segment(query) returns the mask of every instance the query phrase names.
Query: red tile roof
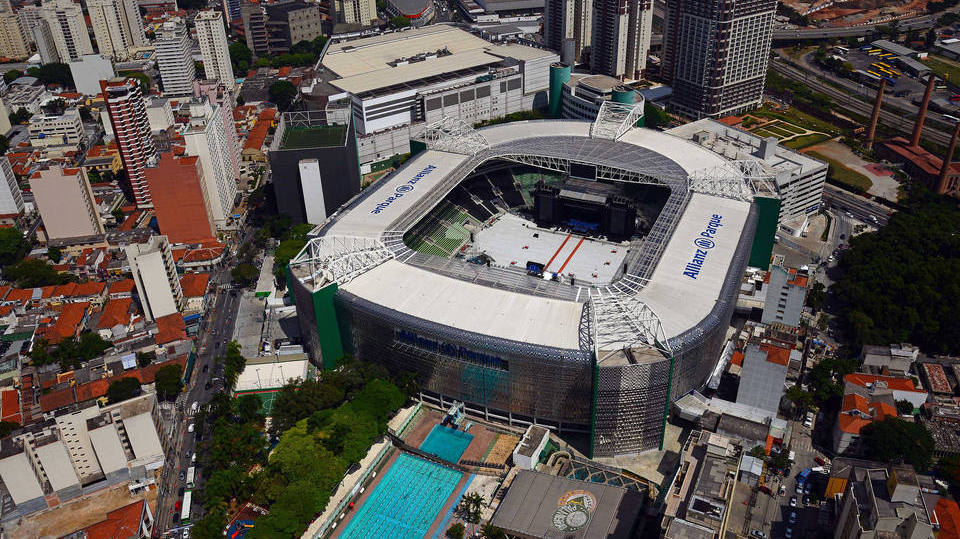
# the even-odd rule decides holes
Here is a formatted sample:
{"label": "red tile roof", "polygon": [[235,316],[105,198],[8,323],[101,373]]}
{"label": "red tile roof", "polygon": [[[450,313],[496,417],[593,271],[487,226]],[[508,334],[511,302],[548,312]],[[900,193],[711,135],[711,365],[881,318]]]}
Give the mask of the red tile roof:
{"label": "red tile roof", "polygon": [[888,416],[898,416],[896,408],[886,403],[877,401],[868,402],[866,398],[856,393],[849,393],[844,396],[841,410],[837,418],[838,426],[842,431],[853,434],[859,434],[862,428],[877,420],[881,420]]}
{"label": "red tile roof", "polygon": [[269,122],[264,121],[260,121],[252,128],[244,145],[244,150],[248,149],[259,150],[263,145],[270,126]]}
{"label": "red tile roof", "polygon": [[131,296],[126,298],[112,299],[107,302],[99,319],[97,329],[108,329],[120,324],[127,325],[130,320],[130,308],[133,302]]}
{"label": "red tile roof", "polygon": [[98,379],[87,383],[76,385],[76,398],[77,402],[83,402],[99,398],[105,396],[110,384],[110,379]]}
{"label": "red tile roof", "polygon": [[107,513],[107,518],[84,529],[86,539],[125,539],[139,535],[136,531],[140,526],[142,516],[144,512],[144,500],[140,500],[124,507]]}
{"label": "red tile roof", "polygon": [[89,302],[81,302],[77,303],[69,303],[64,305],[56,322],[53,327],[53,331],[48,333],[48,340],[52,343],[57,343],[61,340],[71,337],[75,337],[78,332],[78,328],[84,317],[89,306]]}
{"label": "red tile roof", "polygon": [[109,290],[109,294],[131,293],[135,287],[135,281],[132,279],[125,279],[123,280],[117,281],[110,284]]}
{"label": "red tile roof", "polygon": [[206,292],[210,276],[208,273],[188,273],[181,276],[180,281],[184,297],[202,297]]}
{"label": "red tile roof", "polygon": [[745,355],[742,351],[734,351],[731,359],[731,363],[738,366],[742,366]]}
{"label": "red tile roof", "polygon": [[888,376],[873,375],[862,373],[852,373],[844,377],[845,382],[849,382],[864,387],[877,382],[885,382],[888,388],[892,390],[908,391],[924,393],[923,389],[917,389],[911,379]]}
{"label": "red tile roof", "polygon": [[765,342],[760,345],[761,350],[767,353],[767,361],[773,363],[784,366],[789,365],[790,355],[791,349],[786,347],[780,346],[769,342]]}
{"label": "red tile roof", "polygon": [[0,420],[4,421],[20,423],[21,421],[19,393],[14,388],[4,388],[0,393]]}
{"label": "red tile roof", "polygon": [[74,392],[72,387],[68,387],[63,389],[55,391],[42,395],[39,400],[41,411],[47,412],[67,406],[75,402]]}
{"label": "red tile roof", "polygon": [[185,325],[183,317],[180,313],[176,313],[162,317],[157,318],[158,332],[155,338],[156,344],[161,345],[186,338]]}
{"label": "red tile roof", "polygon": [[278,77],[288,77],[291,71],[291,67],[289,66],[283,66],[278,69]]}
{"label": "red tile roof", "polygon": [[90,281],[77,284],[73,292],[73,297],[84,297],[99,296],[103,295],[106,290],[106,283],[98,281]]}
{"label": "red tile roof", "polygon": [[937,518],[940,524],[940,530],[937,536],[938,539],[960,539],[960,508],[956,502],[942,496],[937,502],[934,509]]}

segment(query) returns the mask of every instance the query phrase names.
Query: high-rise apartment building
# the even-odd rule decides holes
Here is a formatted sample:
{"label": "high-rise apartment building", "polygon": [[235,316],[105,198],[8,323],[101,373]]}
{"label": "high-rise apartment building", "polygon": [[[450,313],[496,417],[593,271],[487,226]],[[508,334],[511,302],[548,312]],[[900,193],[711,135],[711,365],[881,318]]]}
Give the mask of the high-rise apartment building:
{"label": "high-rise apartment building", "polygon": [[65,62],[78,60],[84,55],[93,54],[93,49],[82,10],[81,5],[70,0],[47,0],[42,5],[42,15],[49,25],[61,61]]}
{"label": "high-rise apartment building", "polygon": [[225,13],[228,21],[236,21],[241,19],[241,0],[222,0],[222,7],[223,13]]}
{"label": "high-rise apartment building", "polygon": [[32,44],[33,41],[31,29],[36,25],[38,21],[43,19],[42,14],[42,9],[40,6],[31,4],[20,8],[17,13],[28,42]]}
{"label": "high-rise apartment building", "polygon": [[[28,40],[34,44],[43,64],[60,62],[60,56],[56,46],[56,40],[48,22],[42,18],[36,18],[32,26],[22,26],[26,29],[29,28]],[[20,25],[24,24],[22,17]]]}
{"label": "high-rise apartment building", "polygon": [[190,118],[189,127],[183,133],[187,155],[198,156],[202,173],[202,184],[210,213],[217,228],[224,228],[231,215],[237,191],[234,169],[230,160],[230,152],[224,130],[224,125],[219,105],[211,104],[207,99],[198,99],[190,104]]}
{"label": "high-rise apartment building", "polygon": [[35,172],[30,179],[30,187],[43,222],[48,239],[70,238],[103,234],[104,229],[100,219],[94,196],[85,171],[81,168],[64,168],[60,166],[52,166],[46,169]]}
{"label": "high-rise apartment building", "polygon": [[150,236],[148,243],[128,245],[124,250],[137,290],[142,309],[148,320],[152,321],[158,318],[179,312],[185,302],[177,270],[168,238],[162,235]]}
{"label": "high-rise apartment building", "polygon": [[544,43],[549,48],[560,52],[562,61],[571,65],[580,62],[583,50],[591,45],[593,10],[593,0],[546,0],[544,7],[543,24]]}
{"label": "high-rise apartment building", "polygon": [[23,197],[16,177],[6,156],[0,156],[0,176],[2,176],[2,181],[0,181],[0,218],[17,216],[23,213],[24,209]]}
{"label": "high-rise apartment building", "polygon": [[229,90],[233,90],[236,85],[222,16],[220,12],[210,10],[199,12],[194,20],[205,72],[207,78],[218,80]]}
{"label": "high-rise apartment building", "polygon": [[135,203],[139,206],[148,206],[152,203],[145,177],[145,168],[157,158],[145,104],[138,80],[131,78],[115,78],[100,83],[110,123],[128,179]]}
{"label": "high-rise apartment building", "polygon": [[302,41],[311,41],[322,34],[323,15],[318,4],[305,2],[301,0],[290,0],[283,2],[265,5],[245,1],[241,7],[241,13],[248,46],[258,57],[283,54],[290,51],[292,45]]}
{"label": "high-rise apartment building", "polygon": [[192,41],[184,21],[177,16],[161,24],[156,33],[155,50],[164,94],[170,96],[190,95],[193,91],[193,83],[196,74],[195,67],[192,57]]}
{"label": "high-rise apartment building", "polygon": [[163,153],[154,167],[147,168],[146,176],[150,191],[160,233],[166,235],[171,243],[201,243],[214,241],[215,233],[203,185],[203,174],[198,157],[176,157],[170,153]]}
{"label": "high-rise apartment building", "polygon": [[593,10],[590,58],[592,73],[627,79],[639,79],[643,75],[650,46],[653,12],[653,0],[593,0]]}
{"label": "high-rise apartment building", "polygon": [[267,18],[262,6],[258,3],[250,0],[243,0],[240,7],[242,20],[246,42],[249,49],[253,52],[256,57],[269,56],[269,41],[267,31]]}
{"label": "high-rise apartment building", "polygon": [[136,0],[88,0],[87,5],[99,51],[103,55],[122,60],[128,59],[132,48],[141,47],[147,44],[142,20]]}
{"label": "high-rise apartment building", "polygon": [[0,12],[0,56],[18,60],[26,59],[30,56],[30,52],[27,43],[19,18],[16,14],[10,11]]}
{"label": "high-rise apartment building", "polygon": [[239,178],[240,173],[239,166],[241,156],[239,141],[233,116],[233,106],[235,99],[232,93],[223,86],[219,81],[207,79],[202,81],[194,81],[194,95],[198,97],[205,96],[210,103],[219,106],[225,139],[226,151],[225,157],[229,163],[230,169],[234,178]]}
{"label": "high-rise apartment building", "polygon": [[371,20],[376,18],[375,2],[372,0],[335,0],[334,5],[338,22],[350,24],[354,24],[369,25]]}
{"label": "high-rise apartment building", "polygon": [[673,105],[679,113],[696,118],[709,117],[715,118],[744,112],[759,106],[761,102],[771,46],[773,24],[777,4],[776,0],[676,0],[667,3],[664,20],[665,33],[661,68],[663,76],[673,87]]}

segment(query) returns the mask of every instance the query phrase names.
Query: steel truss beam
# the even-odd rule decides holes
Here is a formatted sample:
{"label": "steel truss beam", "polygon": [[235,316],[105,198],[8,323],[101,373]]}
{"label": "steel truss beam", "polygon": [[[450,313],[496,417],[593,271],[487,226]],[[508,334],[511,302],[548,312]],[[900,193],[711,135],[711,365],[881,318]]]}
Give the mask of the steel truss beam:
{"label": "steel truss beam", "polygon": [[[597,166],[597,180],[606,180],[640,184],[663,185],[669,186],[670,183],[655,176],[624,170],[620,168],[606,165],[591,163],[582,163]],[[570,164],[575,161],[566,158],[532,155],[505,154],[496,156],[498,158],[522,164],[525,164],[564,174],[569,174]],[[579,160],[574,162],[581,163]]]}
{"label": "steel truss beam", "polygon": [[668,356],[673,354],[663,331],[660,319],[647,305],[630,293],[614,292],[604,293],[600,290],[591,291],[590,305],[594,320],[593,324],[595,351],[598,361],[602,359],[601,351],[611,352],[617,350],[624,350],[640,346],[653,347]]}
{"label": "steel truss beam", "polygon": [[332,282],[342,285],[389,259],[394,258],[394,254],[380,239],[349,236],[326,236],[311,239],[296,257],[290,262],[291,266],[305,266],[309,275],[301,280],[313,280],[315,289]]}
{"label": "steel truss beam", "polygon": [[769,181],[776,173],[757,160],[748,159],[743,160],[726,161],[719,165],[705,169],[698,170],[691,173],[689,179],[691,191],[745,201],[752,201],[755,196],[759,195],[780,198],[776,190]]}
{"label": "steel truss beam", "polygon": [[629,104],[616,102],[607,100],[602,103],[595,120],[590,129],[590,137],[613,140],[617,140],[636,126],[637,122],[643,117],[644,102]]}
{"label": "steel truss beam", "polygon": [[486,139],[469,125],[457,118],[451,117],[443,117],[442,119],[425,127],[424,131],[413,139],[423,142],[431,149],[469,155],[475,155],[479,152],[488,148],[489,144]]}

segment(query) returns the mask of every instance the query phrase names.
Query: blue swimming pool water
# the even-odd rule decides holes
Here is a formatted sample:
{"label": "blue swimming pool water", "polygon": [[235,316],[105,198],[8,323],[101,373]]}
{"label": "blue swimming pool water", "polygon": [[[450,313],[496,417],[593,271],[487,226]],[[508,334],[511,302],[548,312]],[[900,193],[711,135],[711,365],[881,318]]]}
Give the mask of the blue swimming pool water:
{"label": "blue swimming pool water", "polygon": [[461,456],[472,440],[474,435],[461,431],[456,430],[440,425],[435,425],[430,432],[419,448],[423,451],[436,456],[452,463],[458,463]]}
{"label": "blue swimming pool water", "polygon": [[395,539],[420,538],[424,537],[462,477],[461,473],[438,464],[402,453],[386,472],[374,491],[349,522],[340,537],[352,539],[383,538]]}

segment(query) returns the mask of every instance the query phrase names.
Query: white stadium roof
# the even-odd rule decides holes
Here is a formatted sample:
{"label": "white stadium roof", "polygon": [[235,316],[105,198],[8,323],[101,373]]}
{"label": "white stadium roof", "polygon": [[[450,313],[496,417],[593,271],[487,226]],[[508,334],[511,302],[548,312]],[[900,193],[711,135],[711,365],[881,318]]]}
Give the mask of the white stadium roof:
{"label": "white stadium roof", "polygon": [[[506,123],[474,131],[452,128],[427,141],[429,149],[411,158],[401,169],[366,190],[311,233],[317,238],[295,259],[294,265],[309,262],[311,267],[297,272],[300,279],[319,275],[339,281],[341,289],[357,297],[412,316],[483,335],[539,345],[575,349],[583,346],[581,322],[585,301],[599,302],[596,316],[624,317],[625,323],[604,328],[606,339],[598,336],[597,345],[609,350],[631,345],[639,332],[660,344],[697,326],[711,313],[719,297],[749,216],[752,194],[744,173],[729,161],[692,142],[662,132],[631,128],[614,141],[602,135],[593,123],[566,119]],[[518,292],[505,286],[471,283],[470,271],[441,271],[443,265],[463,262],[441,260],[437,265],[415,263],[399,238],[483,160],[501,158],[538,165],[530,156],[550,161],[566,160],[596,164],[617,180],[616,170],[624,170],[627,179],[666,184],[672,189],[671,210],[663,209],[643,247],[650,264],[643,276],[601,288],[581,287],[579,292],[568,286],[552,298],[535,291]],[[359,256],[345,256],[352,248]],[[438,151],[437,146],[455,151]],[[653,311],[653,325],[647,324]]]}

